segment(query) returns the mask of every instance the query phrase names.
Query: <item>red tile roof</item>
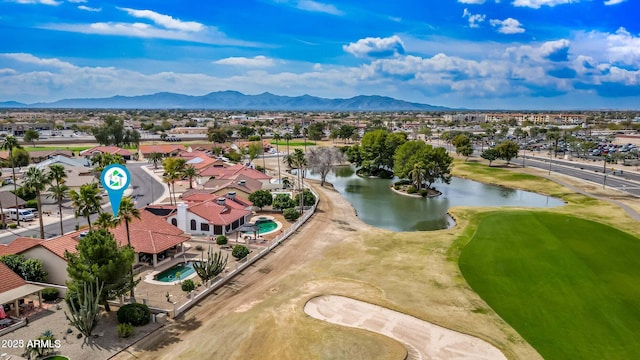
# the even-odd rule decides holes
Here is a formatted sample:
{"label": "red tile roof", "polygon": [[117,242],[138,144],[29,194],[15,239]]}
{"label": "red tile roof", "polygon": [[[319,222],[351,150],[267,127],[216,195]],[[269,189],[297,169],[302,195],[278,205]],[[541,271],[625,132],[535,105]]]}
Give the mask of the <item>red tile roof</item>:
{"label": "red tile roof", "polygon": [[237,177],[242,175],[250,179],[257,180],[267,180],[271,179],[271,177],[257,170],[247,167],[246,167],[241,164],[237,164],[232,166],[224,168],[216,167],[211,167],[201,172],[200,176],[213,176],[217,179],[236,179]]}
{"label": "red tile roof", "polygon": [[47,240],[42,241],[39,245],[44,247],[64,260],[64,255],[65,251],[72,253],[77,252],[78,238],[80,231],[77,231],[70,233]]}
{"label": "red tile roof", "polygon": [[29,249],[39,245],[43,240],[39,239],[24,237],[18,237],[8,244],[0,244],[0,256],[14,254],[19,254]]}
{"label": "red tile roof", "polygon": [[263,183],[257,180],[252,179],[247,177],[243,175],[239,175],[234,179],[212,179],[206,182],[203,186],[206,189],[211,189],[215,191],[222,189],[228,188],[230,190],[239,190],[250,194],[258,190],[262,189]]}
{"label": "red tile roof", "polygon": [[139,150],[143,155],[150,154],[156,152],[162,154],[170,154],[170,153],[186,151],[184,145],[170,144],[159,144],[155,145],[139,145]]}
{"label": "red tile roof", "polygon": [[71,252],[76,252],[76,247],[78,243],[77,239],[80,231],[69,233],[58,237],[46,240],[23,237],[18,237],[8,244],[0,244],[0,256],[11,254],[19,254],[37,246],[41,246],[63,259],[65,250]]}
{"label": "red tile roof", "polygon": [[193,213],[210,222],[210,224],[217,225],[228,225],[251,213],[251,211],[238,208],[238,205],[233,205],[234,202],[227,199],[225,201],[225,205],[220,205],[215,202],[217,201],[208,201],[189,206],[188,211]]}
{"label": "red tile roof", "polygon": [[0,263],[0,279],[3,279],[0,282],[0,294],[20,287],[27,284],[22,278],[12,271],[12,270],[2,263]]}
{"label": "red tile roof", "polygon": [[132,156],[133,154],[131,151],[114,146],[97,146],[80,152],[80,156],[88,156],[92,155],[97,152],[102,153],[118,154],[122,156]]}
{"label": "red tile roof", "polygon": [[[166,222],[163,217],[155,216],[150,212],[145,210],[141,210],[141,220],[134,219],[129,225],[131,244],[137,253],[141,253],[158,254],[172,247],[188,240],[189,236],[184,234],[180,229]],[[120,245],[127,245],[127,236],[125,224],[123,223],[111,231]]]}

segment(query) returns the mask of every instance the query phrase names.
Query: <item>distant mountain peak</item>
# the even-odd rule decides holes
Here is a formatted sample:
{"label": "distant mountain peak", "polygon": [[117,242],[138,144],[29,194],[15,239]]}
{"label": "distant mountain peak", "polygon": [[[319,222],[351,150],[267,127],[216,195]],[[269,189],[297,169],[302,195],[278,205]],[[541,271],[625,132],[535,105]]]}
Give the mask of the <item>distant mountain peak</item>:
{"label": "distant mountain peak", "polygon": [[0,103],[0,108],[63,108],[128,109],[196,109],[219,110],[253,110],[276,111],[442,111],[451,110],[450,108],[409,102],[379,95],[361,95],[345,99],[330,99],[317,97],[306,94],[294,97],[277,95],[267,92],[256,95],[246,95],[240,92],[231,90],[210,93],[200,96],[187,95],[168,92],[159,92],[154,94],[135,96],[123,96],[119,95],[107,98],[87,98],[65,99],[50,103],[23,104],[16,102],[8,102]]}

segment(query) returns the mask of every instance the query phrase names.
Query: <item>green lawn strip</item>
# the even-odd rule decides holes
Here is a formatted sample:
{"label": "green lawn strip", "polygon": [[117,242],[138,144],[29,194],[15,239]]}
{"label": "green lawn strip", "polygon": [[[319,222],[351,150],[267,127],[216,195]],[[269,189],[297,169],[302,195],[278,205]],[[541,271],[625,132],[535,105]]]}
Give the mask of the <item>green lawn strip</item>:
{"label": "green lawn strip", "polygon": [[57,145],[53,146],[36,146],[34,147],[30,146],[26,146],[22,147],[27,151],[29,152],[32,151],[45,151],[66,150],[76,152],[82,151],[90,148],[93,146],[66,146]]}
{"label": "green lawn strip", "polygon": [[475,233],[461,252],[459,266],[467,282],[492,308],[512,326],[546,359],[625,359],[640,358],[640,345],[637,341],[637,335],[640,331],[640,267],[637,259],[640,254],[640,242],[638,238],[603,224],[555,213],[528,211],[499,211],[482,216]]}
{"label": "green lawn strip", "polygon": [[[291,147],[300,146],[305,146],[305,142],[303,141],[290,141],[288,145]],[[287,146],[287,142],[285,141],[280,141],[278,142],[274,141],[270,141],[270,144],[274,145],[283,146]],[[314,146],[317,144],[314,142],[308,142],[310,141],[306,142],[306,146]]]}

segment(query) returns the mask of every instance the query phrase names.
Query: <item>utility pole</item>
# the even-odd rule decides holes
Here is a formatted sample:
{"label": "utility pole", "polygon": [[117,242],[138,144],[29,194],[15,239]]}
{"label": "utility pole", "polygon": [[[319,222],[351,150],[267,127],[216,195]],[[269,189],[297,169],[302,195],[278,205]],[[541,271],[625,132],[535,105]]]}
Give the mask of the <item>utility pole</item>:
{"label": "utility pole", "polygon": [[607,160],[607,156],[605,156],[603,160],[604,161],[603,166],[603,189],[605,189],[606,183],[606,179],[607,175],[606,172]]}

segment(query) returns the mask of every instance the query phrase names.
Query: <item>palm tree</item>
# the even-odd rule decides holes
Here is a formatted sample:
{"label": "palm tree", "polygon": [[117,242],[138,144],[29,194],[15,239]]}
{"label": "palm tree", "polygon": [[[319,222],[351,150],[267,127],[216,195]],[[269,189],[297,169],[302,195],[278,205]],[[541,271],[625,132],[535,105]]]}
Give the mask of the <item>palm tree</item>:
{"label": "palm tree", "polygon": [[49,166],[49,171],[48,175],[52,184],[47,190],[50,193],[46,196],[49,198],[55,199],[58,205],[60,224],[60,235],[64,234],[62,215],[62,202],[68,195],[69,191],[69,187],[65,184],[67,175],[63,166],[59,164],[53,164]]}
{"label": "palm tree", "polygon": [[287,132],[287,133],[284,134],[284,140],[286,141],[287,149],[287,155],[289,155],[289,142],[293,139],[292,134]]}
{"label": "palm tree", "polygon": [[189,189],[193,189],[192,184],[193,178],[197,176],[198,172],[193,165],[187,165],[182,172],[181,175],[188,178],[189,180]]}
{"label": "palm tree", "polygon": [[413,168],[408,174],[410,178],[415,185],[417,189],[421,189],[424,181],[425,173],[424,164],[421,162],[417,162],[419,163],[414,163]]}
{"label": "palm tree", "polygon": [[101,203],[102,198],[99,193],[97,183],[81,185],[79,193],[72,189],[70,192],[70,196],[72,201],[72,205],[75,209],[75,217],[83,216],[86,217],[90,230],[92,229],[90,218],[91,213],[101,212],[100,201]]}
{"label": "palm tree", "polygon": [[23,182],[23,186],[35,192],[38,210],[39,223],[40,227],[40,238],[45,240],[44,232],[44,228],[42,215],[41,192],[46,189],[46,185],[50,183],[50,179],[42,170],[35,167],[31,167],[27,172],[24,177]]}
{"label": "palm tree", "polygon": [[98,218],[94,221],[94,225],[95,225],[100,228],[107,229],[111,229],[117,227],[118,223],[116,218],[114,218],[112,214],[105,212],[103,212],[98,215]]}
{"label": "palm tree", "polygon": [[303,208],[303,200],[304,196],[302,195],[304,190],[303,183],[303,179],[304,179],[302,175],[305,164],[306,166],[306,161],[304,153],[299,149],[295,149],[294,154],[289,156],[291,159],[293,167],[294,165],[297,169],[297,174],[299,178],[300,194],[300,205],[301,209],[300,210],[302,214]]}
{"label": "palm tree", "polygon": [[62,183],[57,185],[52,185],[46,190],[50,193],[46,196],[57,201],[59,213],[60,233],[62,235],[64,232],[63,225],[63,221],[62,204],[63,200],[69,196],[69,188],[66,184]]}
{"label": "palm tree", "polygon": [[161,154],[157,152],[153,152],[147,157],[148,159],[148,161],[153,163],[154,167],[154,169],[157,169],[158,165],[158,162],[160,162],[162,158],[162,154]]}
{"label": "palm tree", "polygon": [[[121,201],[120,207],[116,221],[119,223],[124,219],[127,236],[127,242],[129,247],[131,247],[130,235],[129,224],[134,218],[141,219],[141,214],[139,210],[135,206],[133,201],[131,197],[124,197]],[[132,286],[130,295],[133,299],[135,297],[134,292],[134,286]],[[130,270],[131,279],[133,279],[133,266]]]}
{"label": "palm tree", "polygon": [[[16,211],[18,208],[18,203],[17,188],[15,172],[14,160],[13,153],[13,149],[17,149],[21,147],[17,140],[14,136],[6,136],[0,145],[0,149],[9,151],[8,152],[12,169],[12,176],[14,188],[15,205]],[[19,215],[16,218],[18,227],[20,224]]]}
{"label": "palm tree", "polygon": [[274,133],[273,137],[276,143],[276,154],[278,169],[278,184],[281,184],[280,163],[279,154],[279,149],[278,142],[280,141],[281,137],[279,133]]}
{"label": "palm tree", "polygon": [[261,127],[258,129],[258,133],[260,138],[260,144],[262,152],[263,168],[263,172],[267,173],[266,172],[265,154],[264,149],[263,136],[265,135],[266,131],[263,127]]}

